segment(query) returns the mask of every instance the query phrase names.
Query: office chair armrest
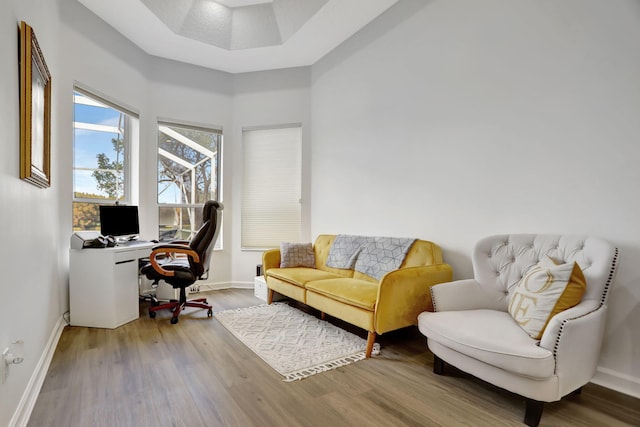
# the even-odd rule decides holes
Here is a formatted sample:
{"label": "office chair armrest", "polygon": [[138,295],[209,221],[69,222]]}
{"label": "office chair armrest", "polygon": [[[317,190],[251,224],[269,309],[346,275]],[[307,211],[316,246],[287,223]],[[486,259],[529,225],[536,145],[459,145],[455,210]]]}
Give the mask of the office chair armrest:
{"label": "office chair armrest", "polygon": [[194,262],[199,263],[199,255],[194,251],[188,247],[180,244],[165,244],[163,245],[155,246],[150,255],[150,262],[153,268],[159,273],[166,276],[174,276],[175,272],[162,268],[162,265],[158,263],[156,257],[161,254],[165,256],[169,256],[173,258],[175,254],[183,254],[191,258]]}
{"label": "office chair armrest", "polygon": [[[161,247],[166,247],[173,248],[177,246],[178,247],[188,247],[190,241],[186,240],[174,240],[166,242],[160,243],[160,246],[156,245],[151,249],[154,250]],[[176,257],[175,254],[172,254],[171,251],[169,252],[165,252],[165,256],[167,256],[173,259],[177,258]]]}

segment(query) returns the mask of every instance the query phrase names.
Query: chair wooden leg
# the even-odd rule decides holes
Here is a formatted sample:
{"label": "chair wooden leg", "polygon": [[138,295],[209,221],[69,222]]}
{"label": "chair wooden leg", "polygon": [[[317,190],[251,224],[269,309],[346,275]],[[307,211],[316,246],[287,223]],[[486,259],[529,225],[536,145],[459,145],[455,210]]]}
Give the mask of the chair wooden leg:
{"label": "chair wooden leg", "polygon": [[368,333],[366,351],[365,356],[366,358],[370,358],[371,356],[376,337],[376,333],[372,331],[369,331]]}
{"label": "chair wooden leg", "polygon": [[570,395],[567,395],[571,398],[581,395],[582,391],[582,387],[579,388],[568,394]]}
{"label": "chair wooden leg", "polygon": [[538,426],[543,412],[544,402],[526,398],[526,407],[525,411],[524,424],[530,427],[536,427]]}
{"label": "chair wooden leg", "polygon": [[267,295],[267,304],[269,304],[270,305],[273,301],[273,295],[274,291],[270,288],[268,288]]}
{"label": "chair wooden leg", "polygon": [[326,320],[326,314],[325,312],[321,312],[320,315],[321,320],[324,320],[322,321]]}
{"label": "chair wooden leg", "polygon": [[438,375],[443,375],[444,373],[444,361],[434,354],[433,368],[433,372]]}

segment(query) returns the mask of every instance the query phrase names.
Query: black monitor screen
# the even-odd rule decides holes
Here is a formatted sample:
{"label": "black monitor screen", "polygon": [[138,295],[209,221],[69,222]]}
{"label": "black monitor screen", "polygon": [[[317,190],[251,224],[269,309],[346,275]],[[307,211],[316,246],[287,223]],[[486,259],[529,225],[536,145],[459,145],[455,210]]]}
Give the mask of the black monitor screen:
{"label": "black monitor screen", "polygon": [[100,212],[101,234],[105,236],[128,236],[139,235],[138,207],[136,206],[108,205],[100,205]]}

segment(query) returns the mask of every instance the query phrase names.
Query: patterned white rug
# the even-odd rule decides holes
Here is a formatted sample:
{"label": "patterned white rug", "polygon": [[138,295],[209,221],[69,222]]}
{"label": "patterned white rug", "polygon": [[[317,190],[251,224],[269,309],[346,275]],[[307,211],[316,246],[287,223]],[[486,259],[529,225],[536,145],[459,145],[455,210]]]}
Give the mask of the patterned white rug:
{"label": "patterned white rug", "polygon": [[[217,312],[213,316],[235,336],[281,375],[285,376],[284,381],[293,381],[353,363],[365,358],[366,340],[329,323],[283,303],[270,304]],[[372,354],[378,354],[380,347],[376,342]]]}

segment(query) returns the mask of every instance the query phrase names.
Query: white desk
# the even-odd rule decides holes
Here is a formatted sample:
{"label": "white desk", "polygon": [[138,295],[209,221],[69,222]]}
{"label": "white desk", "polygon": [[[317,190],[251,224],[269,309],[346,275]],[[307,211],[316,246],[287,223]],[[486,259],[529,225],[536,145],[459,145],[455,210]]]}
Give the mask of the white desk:
{"label": "white desk", "polygon": [[139,269],[138,260],[149,256],[151,249],[157,243],[146,242],[125,246],[97,249],[70,249],[70,324],[76,326],[107,328],[115,328],[139,317],[139,287],[138,277]]}

